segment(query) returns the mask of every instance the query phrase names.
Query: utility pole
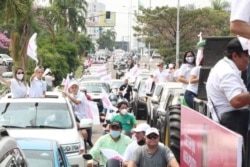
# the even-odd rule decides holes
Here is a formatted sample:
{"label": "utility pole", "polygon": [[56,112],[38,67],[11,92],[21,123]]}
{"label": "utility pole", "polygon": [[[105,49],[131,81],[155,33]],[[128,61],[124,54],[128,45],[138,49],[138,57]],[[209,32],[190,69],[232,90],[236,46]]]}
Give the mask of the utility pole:
{"label": "utility pole", "polygon": [[180,6],[180,0],[177,0],[177,24],[176,31],[177,29],[176,36],[176,65],[179,69],[179,20]]}
{"label": "utility pole", "polygon": [[[151,45],[149,41],[148,46],[148,70],[150,70],[150,63],[151,49]],[[151,11],[151,0],[149,2],[149,8]],[[150,35],[150,34],[149,33],[149,35]]]}

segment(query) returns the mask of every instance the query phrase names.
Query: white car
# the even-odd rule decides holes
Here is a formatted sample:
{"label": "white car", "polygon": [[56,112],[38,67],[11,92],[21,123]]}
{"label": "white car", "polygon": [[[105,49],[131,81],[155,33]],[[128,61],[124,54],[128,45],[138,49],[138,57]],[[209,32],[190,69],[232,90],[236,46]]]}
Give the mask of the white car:
{"label": "white car", "polygon": [[59,92],[46,92],[46,98],[26,98],[12,99],[9,94],[2,98],[0,102],[0,110],[2,114],[0,117],[0,124],[8,130],[10,136],[17,138],[30,138],[49,139],[56,140],[61,145],[65,152],[69,160],[71,166],[84,167],[85,165],[84,159],[82,157],[84,150],[84,144],[83,139],[78,130],[73,111],[70,102]]}
{"label": "white car", "polygon": [[9,56],[6,54],[0,54],[0,64],[2,65],[6,65],[4,66],[11,64],[9,63],[13,63],[13,59]]}

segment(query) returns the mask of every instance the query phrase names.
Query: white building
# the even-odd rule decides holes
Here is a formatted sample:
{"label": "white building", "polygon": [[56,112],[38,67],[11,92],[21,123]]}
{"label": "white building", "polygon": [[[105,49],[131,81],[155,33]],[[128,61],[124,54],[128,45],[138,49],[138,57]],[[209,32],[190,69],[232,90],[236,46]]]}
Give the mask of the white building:
{"label": "white building", "polygon": [[89,0],[88,5],[88,9],[86,23],[88,24],[89,22],[89,25],[87,25],[87,36],[88,34],[91,38],[91,39],[95,41],[95,40],[99,39],[101,31],[104,29],[100,27],[98,27],[92,26],[94,27],[88,26],[92,23],[98,23],[99,19],[100,12],[105,12],[105,6],[104,4],[99,2],[96,0]]}

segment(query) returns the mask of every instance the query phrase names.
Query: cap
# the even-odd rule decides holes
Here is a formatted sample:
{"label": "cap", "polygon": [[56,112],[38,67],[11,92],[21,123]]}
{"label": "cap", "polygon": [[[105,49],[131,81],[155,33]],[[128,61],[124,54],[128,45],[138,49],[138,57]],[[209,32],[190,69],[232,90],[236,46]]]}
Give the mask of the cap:
{"label": "cap", "polygon": [[164,62],[160,61],[162,62],[158,62],[157,65],[157,66],[164,65]]}
{"label": "cap", "polygon": [[248,39],[238,36],[234,38],[228,43],[227,48],[228,51],[234,51],[243,52],[247,52],[247,50],[249,54],[250,50],[250,41]]}
{"label": "cap", "polygon": [[173,65],[172,63],[168,65],[169,68],[173,68],[174,67],[174,63]]}
{"label": "cap", "polygon": [[116,126],[117,127],[121,129],[122,129],[122,126],[121,122],[117,121],[114,121],[110,123],[110,127]]}
{"label": "cap", "polygon": [[146,136],[147,136],[153,133],[157,134],[159,137],[159,133],[158,129],[154,128],[148,128],[146,131]]}
{"label": "cap", "polygon": [[132,129],[132,131],[137,132],[146,132],[147,129],[151,127],[149,125],[145,123],[140,123],[142,124],[138,124],[137,127]]}
{"label": "cap", "polygon": [[71,81],[69,84],[68,89],[72,87],[74,85],[75,85],[79,86],[77,81],[73,80],[75,81]]}

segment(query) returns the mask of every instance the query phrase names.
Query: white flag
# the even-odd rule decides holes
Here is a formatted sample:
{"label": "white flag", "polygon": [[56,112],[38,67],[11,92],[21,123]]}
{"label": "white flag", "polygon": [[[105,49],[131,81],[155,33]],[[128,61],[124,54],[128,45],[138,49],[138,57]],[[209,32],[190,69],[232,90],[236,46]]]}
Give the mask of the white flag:
{"label": "white flag", "polygon": [[36,61],[36,63],[38,63],[37,54],[37,46],[36,41],[37,33],[34,33],[29,40],[28,46],[27,49],[27,55],[32,58],[32,59]]}

